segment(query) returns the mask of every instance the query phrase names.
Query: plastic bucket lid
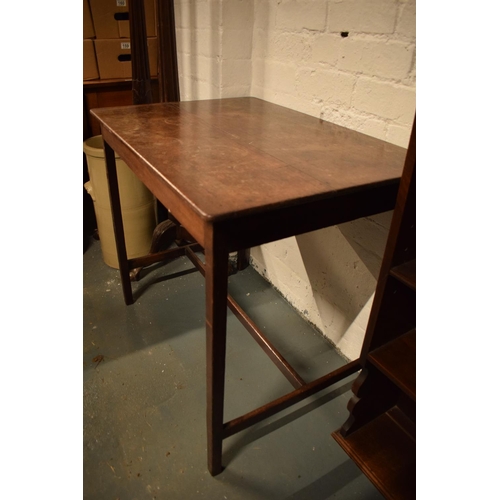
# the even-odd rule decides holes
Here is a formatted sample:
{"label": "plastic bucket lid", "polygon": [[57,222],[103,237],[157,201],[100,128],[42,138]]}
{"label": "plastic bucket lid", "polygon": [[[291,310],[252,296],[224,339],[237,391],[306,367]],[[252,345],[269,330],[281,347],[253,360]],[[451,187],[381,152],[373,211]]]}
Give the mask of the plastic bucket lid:
{"label": "plastic bucket lid", "polygon": [[[104,147],[104,143],[102,138],[102,134],[97,136],[93,136],[85,141],[83,147],[85,154],[94,157],[101,158],[105,158]],[[120,158],[116,153],[115,154],[115,158]]]}

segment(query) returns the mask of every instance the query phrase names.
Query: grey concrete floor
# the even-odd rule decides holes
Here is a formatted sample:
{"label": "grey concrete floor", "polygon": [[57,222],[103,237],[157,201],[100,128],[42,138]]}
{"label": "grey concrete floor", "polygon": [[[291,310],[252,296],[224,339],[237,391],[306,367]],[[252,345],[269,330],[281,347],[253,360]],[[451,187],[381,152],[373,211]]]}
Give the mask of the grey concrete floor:
{"label": "grey concrete floor", "polygon": [[[185,499],[379,499],[383,498],[331,437],[331,432],[339,428],[348,416],[347,408],[353,376],[269,419],[224,441],[223,462],[225,470],[214,478],[208,473],[206,461],[205,382],[204,279],[185,258],[151,269],[133,286],[136,302],[129,307],[124,304],[118,271],[103,264],[99,241],[92,241],[83,258],[84,285],[83,370],[84,445],[83,468],[84,500]],[[230,292],[275,344],[306,381],[311,381],[346,362],[324,338],[318,333],[251,267],[229,278]],[[225,422],[293,390],[291,386],[229,310],[225,405]]]}

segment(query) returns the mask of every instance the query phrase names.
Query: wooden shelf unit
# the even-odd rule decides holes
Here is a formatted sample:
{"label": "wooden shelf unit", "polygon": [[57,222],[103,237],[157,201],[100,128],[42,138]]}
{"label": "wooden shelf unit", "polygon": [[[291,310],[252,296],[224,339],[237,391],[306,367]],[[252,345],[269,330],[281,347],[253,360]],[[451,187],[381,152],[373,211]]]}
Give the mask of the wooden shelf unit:
{"label": "wooden shelf unit", "polygon": [[416,497],[416,282],[416,119],[413,127],[395,209],[370,316],[360,358],[362,370],[352,387],[353,396],[348,403],[350,416],[341,428],[331,435],[386,498],[393,500],[408,500]]}
{"label": "wooden shelf unit", "polygon": [[416,260],[414,259],[394,267],[390,271],[390,275],[394,277],[400,281],[414,290],[416,290]]}
{"label": "wooden shelf unit", "polygon": [[342,447],[364,473],[388,499],[409,499],[415,497],[415,480],[411,473],[415,468],[415,439],[407,432],[405,424],[400,423],[407,418],[399,409],[395,407],[372,420],[353,434],[349,439],[337,440]]}
{"label": "wooden shelf unit", "polygon": [[412,399],[416,401],[416,359],[415,355],[416,349],[416,331],[413,330],[380,347],[369,354],[368,361],[383,373]]}

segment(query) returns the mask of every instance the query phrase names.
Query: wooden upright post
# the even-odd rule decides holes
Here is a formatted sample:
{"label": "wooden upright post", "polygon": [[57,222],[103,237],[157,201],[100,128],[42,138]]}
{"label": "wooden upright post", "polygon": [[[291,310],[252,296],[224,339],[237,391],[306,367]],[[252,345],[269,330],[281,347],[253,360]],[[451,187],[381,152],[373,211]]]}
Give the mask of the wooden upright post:
{"label": "wooden upright post", "polygon": [[147,104],[153,102],[151,84],[149,61],[147,43],[147,36],[145,19],[144,0],[129,0],[129,16],[131,39],[131,52],[132,74],[133,86],[132,84],[133,100],[134,104]]}
{"label": "wooden upright post", "polygon": [[158,0],[157,4],[158,6],[157,14],[158,24],[158,56],[160,102],[176,102],[180,101],[180,94],[178,72],[175,25],[174,4],[174,0]]}

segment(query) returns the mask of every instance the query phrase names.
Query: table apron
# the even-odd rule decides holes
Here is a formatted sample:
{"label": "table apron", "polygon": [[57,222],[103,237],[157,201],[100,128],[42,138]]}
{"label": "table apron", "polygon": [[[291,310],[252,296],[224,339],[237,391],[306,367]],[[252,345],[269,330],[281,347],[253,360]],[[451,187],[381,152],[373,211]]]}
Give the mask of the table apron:
{"label": "table apron", "polygon": [[388,183],[388,184],[368,187],[362,190],[297,205],[278,208],[260,213],[253,213],[229,220],[215,222],[216,230],[224,232],[230,252],[245,248],[249,248],[288,237],[294,236],[376,214],[394,209],[399,182]]}

